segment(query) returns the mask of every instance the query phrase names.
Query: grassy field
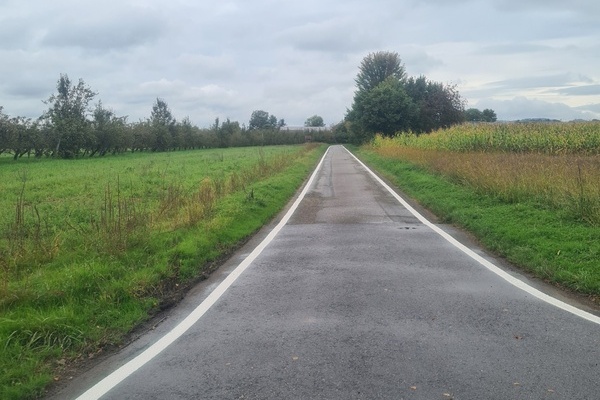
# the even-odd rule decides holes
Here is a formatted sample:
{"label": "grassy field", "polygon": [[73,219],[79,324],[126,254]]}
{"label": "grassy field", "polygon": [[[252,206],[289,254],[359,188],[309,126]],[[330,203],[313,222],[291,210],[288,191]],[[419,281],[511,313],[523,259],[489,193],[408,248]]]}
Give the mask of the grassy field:
{"label": "grassy field", "polygon": [[[581,147],[580,143],[592,143],[599,137],[600,123],[583,124],[487,125],[465,125],[423,136],[401,135],[395,138],[378,137],[369,145],[358,150],[358,155],[392,180],[403,190],[445,221],[459,225],[474,233],[487,247],[516,264],[546,280],[597,299],[600,293],[600,144]],[[548,129],[554,139],[544,139],[552,149],[519,144],[519,140],[529,141],[532,135],[543,136],[544,129]],[[475,145],[485,136],[489,137],[485,147]],[[561,138],[557,132],[561,131],[570,139]]]}
{"label": "grassy field", "polygon": [[314,145],[212,150],[149,154],[128,154],[116,157],[73,160],[21,160],[18,164],[5,157],[0,160],[0,275],[0,399],[31,398],[37,396],[50,381],[60,378],[60,368],[79,359],[91,357],[104,346],[120,344],[131,328],[170,303],[173,294],[205,273],[212,262],[225,254],[276,214],[295,192],[324,151],[324,147]]}

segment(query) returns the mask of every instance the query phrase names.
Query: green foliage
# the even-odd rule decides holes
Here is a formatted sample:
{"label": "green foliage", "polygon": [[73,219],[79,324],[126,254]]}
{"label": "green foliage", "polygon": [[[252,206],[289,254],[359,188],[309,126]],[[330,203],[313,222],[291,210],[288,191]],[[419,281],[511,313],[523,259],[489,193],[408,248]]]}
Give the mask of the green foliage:
{"label": "green foliage", "polygon": [[420,133],[426,133],[441,128],[445,128],[463,122],[464,118],[464,103],[459,94],[455,86],[447,85],[437,82],[430,81],[424,75],[417,78],[412,77],[407,80],[405,87],[407,92],[415,104],[418,110],[416,115],[411,123],[410,130]]}
{"label": "green foliage", "polygon": [[77,157],[83,148],[89,146],[93,139],[90,130],[90,125],[87,119],[89,102],[95,97],[96,93],[86,86],[83,80],[79,79],[78,85],[74,86],[66,74],[61,74],[57,84],[57,93],[53,94],[45,103],[49,105],[49,108],[44,116],[51,128],[51,144],[54,148],[54,155],[63,158],[70,158]]}
{"label": "green foliage", "polygon": [[345,117],[354,141],[360,143],[370,140],[376,132],[389,136],[401,131],[410,131],[421,133],[459,123],[464,120],[464,103],[455,87],[427,80],[424,76],[416,78],[406,78],[403,66],[397,53],[380,52],[370,54],[363,59],[356,79],[357,87],[352,106]]}
{"label": "green foliage", "polygon": [[152,151],[165,151],[169,149],[179,147],[176,125],[176,121],[171,112],[165,100],[157,98],[151,113],[150,121],[154,138],[154,143],[152,147]]}
{"label": "green foliage", "polygon": [[378,51],[380,52],[370,53],[363,59],[359,68],[359,72],[355,80],[358,92],[367,92],[373,89],[390,77],[398,81],[403,81],[405,77],[405,69],[398,54],[394,52]]}
{"label": "green foliage", "polygon": [[121,148],[126,148],[130,146],[125,135],[126,123],[126,117],[117,117],[112,110],[105,109],[100,101],[97,105],[93,113],[92,130],[95,138],[93,148],[91,149],[90,156],[96,154],[103,156],[112,150],[114,154]]}
{"label": "green foliage", "polygon": [[305,121],[304,126],[309,127],[323,127],[325,126],[324,121],[322,117],[317,115],[314,115],[310,117]]}
{"label": "green foliage", "polygon": [[[286,124],[284,119],[278,120],[275,116],[260,110],[254,112],[251,118],[249,130],[238,122],[227,119],[222,125],[217,118],[215,125],[209,128],[200,128],[192,124],[188,116],[178,122],[164,99],[157,98],[153,105],[149,118],[131,123],[127,123],[127,117],[120,117],[112,110],[105,108],[100,100],[93,110],[89,108],[89,104],[96,94],[80,79],[78,84],[74,85],[66,74],[61,74],[57,87],[57,93],[52,95],[45,103],[49,105],[49,109],[36,121],[21,117],[9,117],[0,106],[0,154],[11,154],[16,161],[24,156],[39,158],[45,157],[75,158],[121,154],[125,152],[151,151],[156,152],[224,147],[304,143],[305,135],[301,132],[280,131]],[[321,135],[324,141],[326,135]]]}
{"label": "green foliage", "polygon": [[403,84],[395,78],[390,77],[371,90],[364,92],[360,92],[355,98],[355,121],[367,135],[371,136],[379,131],[385,135],[393,135],[395,132],[410,129],[411,123],[417,111],[412,99],[408,95]]}
{"label": "green foliage", "polygon": [[261,110],[256,110],[252,112],[248,127],[249,130],[261,130],[275,129],[279,128],[277,119],[274,115],[270,115],[268,112]]}
{"label": "green foliage", "polygon": [[470,108],[465,111],[465,120],[468,122],[496,122],[497,118],[495,111],[490,109],[485,109],[482,111],[478,109],[474,108]]}

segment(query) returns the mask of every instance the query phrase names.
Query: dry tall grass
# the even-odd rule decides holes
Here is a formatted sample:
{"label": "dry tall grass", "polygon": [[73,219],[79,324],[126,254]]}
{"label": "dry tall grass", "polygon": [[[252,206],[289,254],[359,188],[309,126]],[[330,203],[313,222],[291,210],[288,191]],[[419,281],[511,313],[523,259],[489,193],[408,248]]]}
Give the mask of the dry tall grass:
{"label": "dry tall grass", "polygon": [[373,149],[383,156],[404,160],[426,168],[432,171],[449,177],[458,182],[470,185],[477,191],[497,196],[509,202],[516,202],[534,199],[550,207],[568,210],[582,220],[593,225],[600,225],[600,155],[576,154],[561,154],[553,155],[538,153],[452,151],[420,148],[407,144],[402,140],[378,137],[374,142]]}

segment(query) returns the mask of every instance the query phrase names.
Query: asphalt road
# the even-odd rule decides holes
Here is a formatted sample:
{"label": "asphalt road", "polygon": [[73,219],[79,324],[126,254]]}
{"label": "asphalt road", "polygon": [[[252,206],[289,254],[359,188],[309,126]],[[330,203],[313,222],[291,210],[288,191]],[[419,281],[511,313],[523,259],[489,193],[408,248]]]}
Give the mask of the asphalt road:
{"label": "asphalt road", "polygon": [[[208,280],[194,289],[171,315],[151,332],[75,380],[54,398],[73,398],[136,399],[600,399],[600,321],[582,317],[559,308],[508,282],[441,236],[396,200],[341,146],[332,146],[297,209],[258,255],[250,249],[266,237],[263,231]],[[500,263],[472,245],[469,250],[484,260]],[[241,270],[235,267],[250,254],[255,259]],[[166,334],[173,338],[156,347],[155,342]],[[191,311],[197,314],[192,320],[184,320]],[[225,291],[222,281],[230,279]]]}

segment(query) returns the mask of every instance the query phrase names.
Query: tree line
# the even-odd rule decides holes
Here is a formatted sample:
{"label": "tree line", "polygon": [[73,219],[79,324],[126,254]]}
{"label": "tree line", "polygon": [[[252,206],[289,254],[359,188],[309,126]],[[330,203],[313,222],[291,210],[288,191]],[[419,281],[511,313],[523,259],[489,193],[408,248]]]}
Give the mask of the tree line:
{"label": "tree line", "polygon": [[[191,149],[303,143],[306,139],[304,132],[281,130],[286,122],[262,110],[253,111],[248,126],[235,121],[216,119],[213,125],[207,128],[198,128],[186,117],[177,121],[165,100],[158,97],[152,107],[149,118],[131,123],[123,116],[119,116],[112,110],[104,106],[101,100],[92,107],[91,103],[97,95],[81,78],[77,83],[72,82],[66,74],[61,74],[54,93],[44,103],[49,107],[37,120],[21,117],[9,117],[0,105],[0,154],[9,153],[16,160],[22,157],[53,157],[65,159],[144,151],[158,152]],[[329,141],[327,136],[315,140]]]}
{"label": "tree line", "polygon": [[[56,86],[56,92],[43,102],[49,107],[37,120],[7,116],[0,105],[0,154],[10,153],[15,160],[23,156],[69,158],[143,151],[168,151],[190,149],[303,143],[307,139],[305,131],[282,130],[286,122],[263,110],[254,110],[247,126],[236,121],[216,119],[210,128],[197,128],[187,117],[177,121],[164,99],[157,98],[147,119],[131,123],[99,102],[93,107],[89,105],[97,95],[81,78],[75,85],[66,74],[61,74]],[[465,109],[465,103],[455,86],[433,81],[424,76],[408,77],[398,53],[381,51],[366,56],[362,61],[355,81],[356,89],[352,104],[341,122],[326,130],[311,131],[311,140],[326,142],[350,142],[361,143],[369,140],[377,133],[390,136],[400,132],[426,133],[466,121],[479,122],[494,122],[497,116],[493,110]],[[314,114],[306,120],[305,127],[324,127],[323,118]]]}

